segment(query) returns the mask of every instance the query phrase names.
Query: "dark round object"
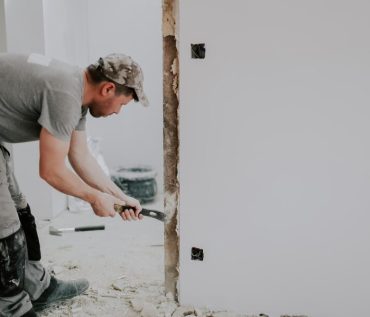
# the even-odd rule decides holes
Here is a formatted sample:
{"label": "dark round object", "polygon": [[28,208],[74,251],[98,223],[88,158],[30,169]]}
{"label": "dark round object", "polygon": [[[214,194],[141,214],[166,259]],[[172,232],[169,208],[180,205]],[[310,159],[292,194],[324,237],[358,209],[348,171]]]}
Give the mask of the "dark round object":
{"label": "dark round object", "polygon": [[135,166],[133,167],[120,167],[111,172],[111,177],[114,183],[126,194],[137,199],[142,203],[150,202],[154,200],[156,196],[157,192],[156,172],[150,167],[146,166]]}

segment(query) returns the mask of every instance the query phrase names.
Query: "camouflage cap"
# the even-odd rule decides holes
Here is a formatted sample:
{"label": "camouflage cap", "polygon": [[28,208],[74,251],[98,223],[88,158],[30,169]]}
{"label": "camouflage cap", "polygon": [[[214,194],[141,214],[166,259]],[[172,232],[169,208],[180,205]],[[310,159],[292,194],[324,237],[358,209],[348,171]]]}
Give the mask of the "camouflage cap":
{"label": "camouflage cap", "polygon": [[115,53],[99,59],[97,63],[95,64],[98,69],[99,67],[101,71],[106,78],[109,79],[118,84],[126,86],[134,89],[138,98],[140,103],[144,106],[149,106],[149,102],[144,92],[143,87],[144,76],[141,67],[129,56],[122,54],[117,54]]}

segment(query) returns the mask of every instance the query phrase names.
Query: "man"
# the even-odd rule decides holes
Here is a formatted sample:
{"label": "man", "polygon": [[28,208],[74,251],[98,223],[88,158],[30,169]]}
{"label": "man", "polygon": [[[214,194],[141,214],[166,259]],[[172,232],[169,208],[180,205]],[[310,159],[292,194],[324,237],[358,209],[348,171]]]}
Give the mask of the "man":
{"label": "man", "polygon": [[[66,282],[49,275],[40,263],[41,255],[34,217],[26,200],[19,188],[14,176],[11,157],[8,143],[14,143],[39,140],[40,159],[39,164],[39,176],[59,191],[82,199],[90,203],[95,214],[102,217],[115,216],[114,203],[133,207],[121,214],[122,220],[142,219],[140,203],[135,199],[127,196],[106,176],[88,150],[85,129],[87,110],[93,117],[103,117],[119,113],[121,109],[133,100],[148,106],[148,101],[143,91],[143,76],[140,66],[129,57],[122,54],[110,54],[84,70],[35,54],[28,56],[8,54],[0,54],[0,317],[37,316],[35,311],[43,309],[55,301],[75,297],[88,289],[88,281],[84,279]],[[64,163],[67,156],[76,174],[69,170]]]}

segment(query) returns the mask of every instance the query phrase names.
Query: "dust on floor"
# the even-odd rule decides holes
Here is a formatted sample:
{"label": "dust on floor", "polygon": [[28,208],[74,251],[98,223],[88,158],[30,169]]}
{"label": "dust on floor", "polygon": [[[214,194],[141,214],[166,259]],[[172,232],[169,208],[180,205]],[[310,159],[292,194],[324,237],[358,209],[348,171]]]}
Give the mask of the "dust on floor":
{"label": "dust on floor", "polygon": [[[60,303],[42,312],[40,317],[64,317],[68,316],[79,317],[91,316],[108,317],[180,317],[184,316],[221,317],[227,317],[246,316],[228,312],[214,312],[207,309],[178,306],[171,296],[165,294],[164,286],[164,274],[163,223],[150,218],[139,221],[124,222],[120,217],[110,218],[98,218],[90,211],[75,213],[65,211],[51,222],[40,222],[39,227],[40,238],[42,246],[44,265],[55,274],[57,278],[64,279],[88,278],[91,287],[82,295],[74,299]],[[49,234],[49,225],[59,228],[92,225],[105,224],[105,230],[99,231],[65,233],[61,236],[54,236]],[[146,205],[147,208],[163,210],[163,204],[158,202],[153,204]]]}

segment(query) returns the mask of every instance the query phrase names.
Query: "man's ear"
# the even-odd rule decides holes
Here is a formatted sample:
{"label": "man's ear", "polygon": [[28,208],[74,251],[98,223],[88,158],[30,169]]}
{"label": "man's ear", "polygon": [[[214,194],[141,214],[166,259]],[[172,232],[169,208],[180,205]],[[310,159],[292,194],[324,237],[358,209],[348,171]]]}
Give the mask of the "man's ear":
{"label": "man's ear", "polygon": [[114,83],[110,82],[103,82],[105,83],[101,86],[101,90],[100,91],[102,96],[106,97],[107,96],[114,95],[115,93],[115,87]]}

